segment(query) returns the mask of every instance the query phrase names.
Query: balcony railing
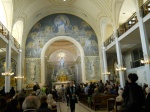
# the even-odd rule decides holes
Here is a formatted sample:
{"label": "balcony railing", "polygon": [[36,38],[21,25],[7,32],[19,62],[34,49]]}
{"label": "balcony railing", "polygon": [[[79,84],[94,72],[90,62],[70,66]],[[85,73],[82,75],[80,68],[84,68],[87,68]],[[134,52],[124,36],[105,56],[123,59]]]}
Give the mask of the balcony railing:
{"label": "balcony railing", "polygon": [[104,42],[104,46],[107,46],[115,40],[115,38],[113,34]]}
{"label": "balcony railing", "polygon": [[[117,30],[118,36],[119,37],[128,30],[132,27],[138,22],[137,17],[135,12],[126,22],[121,25],[120,26]],[[115,38],[113,34],[104,42],[105,47],[106,46],[107,46],[112,42],[113,42]]]}
{"label": "balcony railing", "polygon": [[145,66],[143,65],[145,64],[141,63],[141,59],[133,61],[131,63],[131,68],[137,68],[135,67]]}
{"label": "balcony railing", "polygon": [[4,25],[0,22],[0,34],[1,34],[6,38],[7,38],[8,41],[9,37],[9,32]]}
{"label": "balcony railing", "polygon": [[150,1],[149,0],[145,2],[141,7],[142,13],[143,18],[144,17],[148,14],[150,13]]}
{"label": "balcony railing", "polygon": [[[9,35],[9,32],[5,26],[0,22],[0,34],[1,34],[6,38],[7,38],[8,41],[10,37]],[[14,37],[12,35],[11,41],[14,46],[18,49],[20,49],[20,45]]]}
{"label": "balcony railing", "polygon": [[126,22],[121,25],[120,26],[117,30],[118,34],[118,38],[119,37],[123,34],[128,30],[134,26],[138,21],[136,14],[135,12]]}
{"label": "balcony railing", "polygon": [[14,46],[18,49],[20,49],[20,45],[14,37],[12,35],[12,41],[11,41]]}

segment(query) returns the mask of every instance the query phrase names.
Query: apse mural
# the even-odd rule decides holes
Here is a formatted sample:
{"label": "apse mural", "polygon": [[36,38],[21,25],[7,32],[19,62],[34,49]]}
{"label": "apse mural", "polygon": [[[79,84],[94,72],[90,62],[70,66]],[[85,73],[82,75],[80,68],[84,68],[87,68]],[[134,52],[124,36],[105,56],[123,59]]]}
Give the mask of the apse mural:
{"label": "apse mural", "polygon": [[29,34],[26,41],[26,58],[40,58],[42,49],[46,42],[47,42],[51,39],[57,36],[69,36],[79,42],[81,46],[82,46],[84,50],[85,56],[98,56],[98,43],[96,35],[93,30],[89,25],[88,23],[87,23],[83,20],[75,16],[68,14],[52,14],[54,15],[50,15],[44,18],[35,24],[29,33]]}
{"label": "apse mural", "polygon": [[87,56],[89,57],[85,57],[85,72],[87,80],[90,81],[94,80],[97,81],[95,80],[99,81],[100,79],[100,63],[99,65],[100,61],[100,60],[98,56]]}

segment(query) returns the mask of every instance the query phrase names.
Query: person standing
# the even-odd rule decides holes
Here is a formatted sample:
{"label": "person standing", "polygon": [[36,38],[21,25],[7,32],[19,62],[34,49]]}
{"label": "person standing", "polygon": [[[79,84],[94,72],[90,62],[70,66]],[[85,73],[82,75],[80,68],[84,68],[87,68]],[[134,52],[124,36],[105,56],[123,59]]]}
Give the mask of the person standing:
{"label": "person standing", "polygon": [[123,111],[124,112],[142,112],[142,106],[144,105],[145,101],[145,96],[141,86],[140,86],[135,82],[139,79],[138,78],[137,74],[133,73],[130,73],[128,76],[128,84],[125,86],[124,91],[122,95],[122,96],[124,100],[126,105],[124,106]]}
{"label": "person standing", "polygon": [[34,83],[33,90],[33,91],[37,91],[37,87],[36,83]]}
{"label": "person standing", "polygon": [[67,96],[69,97],[70,101],[70,106],[71,112],[75,112],[75,103],[77,103],[76,93],[76,89],[73,85],[73,82],[71,82],[70,85],[70,87],[67,92]]}
{"label": "person standing", "polygon": [[69,96],[67,96],[67,92],[70,87],[70,83],[68,82],[66,87],[65,90],[65,94],[66,98],[67,106],[69,106]]}
{"label": "person standing", "polygon": [[62,102],[65,102],[65,92],[64,85],[62,85],[61,88],[60,92],[61,90],[61,94]]}

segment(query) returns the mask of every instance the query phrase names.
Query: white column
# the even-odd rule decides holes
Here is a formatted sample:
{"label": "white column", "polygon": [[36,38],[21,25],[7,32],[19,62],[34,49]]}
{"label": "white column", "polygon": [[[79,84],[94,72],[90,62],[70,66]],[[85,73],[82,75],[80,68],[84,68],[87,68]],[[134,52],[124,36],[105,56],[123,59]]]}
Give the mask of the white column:
{"label": "white column", "polygon": [[103,43],[102,48],[103,60],[103,67],[104,71],[103,69],[105,77],[105,83],[107,79],[108,81],[109,79],[109,75],[107,74],[108,72],[107,61],[106,57],[106,53],[105,48]]}
{"label": "white column", "polygon": [[[115,36],[116,50],[117,56],[118,66],[119,68],[123,67],[122,53],[121,51],[120,42],[118,41],[118,37]],[[119,73],[120,83],[121,87],[124,88],[125,84],[124,71],[120,70],[119,69]]]}
{"label": "white column", "polygon": [[[6,46],[6,60],[5,58],[6,62],[6,68],[5,72],[8,72],[10,70],[11,66],[11,40],[9,40],[7,45]],[[10,76],[5,76],[5,93],[11,92],[10,91]]]}
{"label": "white column", "polygon": [[[138,21],[140,34],[142,46],[143,52],[144,60],[150,60],[150,55],[149,42],[148,37],[146,31],[145,24],[143,22],[142,12],[140,11],[138,5],[138,0],[137,2],[137,10],[138,8],[137,13]],[[145,68],[147,77],[147,81],[149,87],[150,85],[150,64],[145,64]]]}
{"label": "white column", "polygon": [[79,75],[78,70],[78,65],[77,64],[75,65],[76,69],[76,84],[79,80],[79,79],[78,76],[79,78],[78,73]]}
{"label": "white column", "polygon": [[22,51],[20,49],[19,52],[17,59],[18,57],[17,62],[17,69],[18,67],[17,72],[18,75],[16,76],[21,77],[16,79],[17,80],[17,84],[16,87],[17,85],[17,89],[19,92],[22,88],[22,77],[21,79],[22,75],[22,71],[21,70],[22,67],[21,64],[22,66],[21,61],[21,57]]}

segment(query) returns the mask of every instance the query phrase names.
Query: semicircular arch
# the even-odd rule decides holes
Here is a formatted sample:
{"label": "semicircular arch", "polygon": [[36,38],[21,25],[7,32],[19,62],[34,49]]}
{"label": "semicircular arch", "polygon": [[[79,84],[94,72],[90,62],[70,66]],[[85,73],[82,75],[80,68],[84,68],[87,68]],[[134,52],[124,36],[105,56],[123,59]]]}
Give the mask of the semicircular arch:
{"label": "semicircular arch", "polygon": [[66,40],[72,42],[74,45],[75,43],[75,45],[79,50],[81,55],[81,59],[82,73],[82,81],[85,82],[86,81],[85,72],[84,57],[84,51],[81,45],[74,39],[68,36],[58,36],[56,37],[51,39],[46,43],[41,52],[41,84],[44,84],[46,79],[45,78],[45,54],[46,50],[48,47],[49,46],[54,42],[60,40]]}

